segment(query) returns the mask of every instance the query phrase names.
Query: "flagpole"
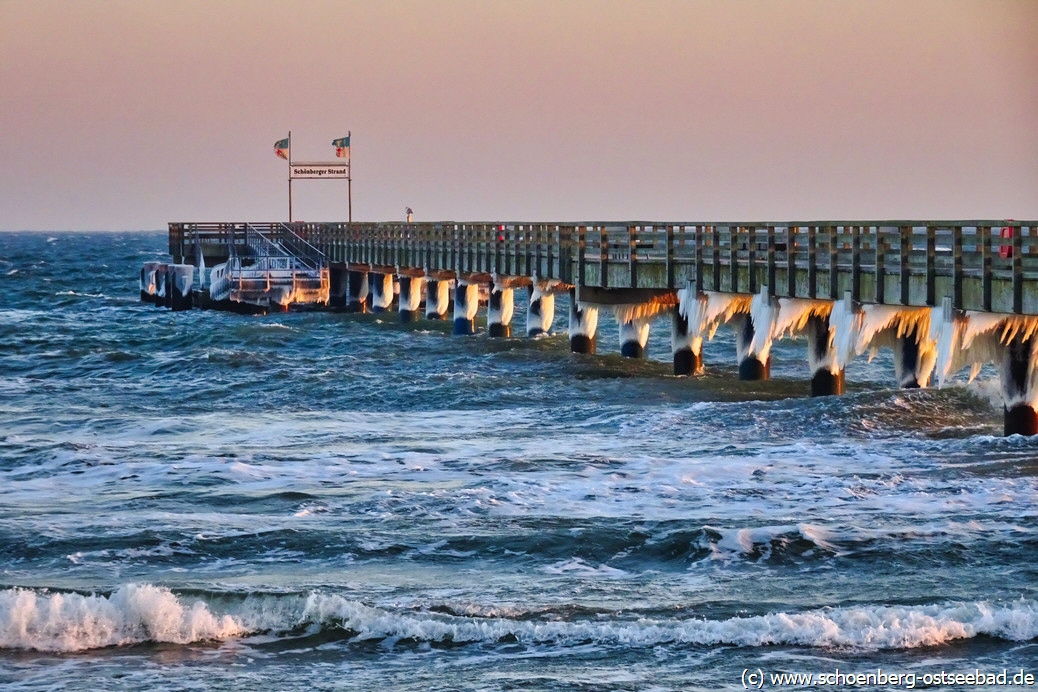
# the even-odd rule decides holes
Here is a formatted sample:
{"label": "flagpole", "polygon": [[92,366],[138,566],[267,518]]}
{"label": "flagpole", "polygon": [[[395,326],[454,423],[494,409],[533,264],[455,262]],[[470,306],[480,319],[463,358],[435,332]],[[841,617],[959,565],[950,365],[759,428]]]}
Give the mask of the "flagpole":
{"label": "flagpole", "polygon": [[289,154],[288,161],[289,165],[288,186],[288,220],[290,224],[293,220],[292,199],[292,186],[291,163],[292,152],[291,141],[291,130],[288,134],[289,146]]}
{"label": "flagpole", "polygon": [[[350,150],[350,154],[348,158],[347,167],[348,197],[348,220],[349,224],[352,224],[352,177],[351,154],[351,147]],[[347,138],[350,142],[351,132],[348,130]]]}

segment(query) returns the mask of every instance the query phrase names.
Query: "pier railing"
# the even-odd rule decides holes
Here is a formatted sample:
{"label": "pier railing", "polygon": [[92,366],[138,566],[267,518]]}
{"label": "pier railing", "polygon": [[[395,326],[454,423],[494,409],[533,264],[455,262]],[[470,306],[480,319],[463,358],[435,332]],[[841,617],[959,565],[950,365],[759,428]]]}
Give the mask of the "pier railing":
{"label": "pier railing", "polygon": [[[956,308],[1022,314],[1038,314],[1038,222],[994,220],[950,221],[893,221],[829,221],[766,223],[603,222],[561,223],[498,222],[492,223],[257,223],[252,226],[272,236],[288,230],[334,263],[387,272],[410,270],[467,275],[529,276],[596,288],[675,290],[689,285],[700,290],[740,293],[764,292],[779,297],[838,299],[849,293],[855,301],[932,307],[948,296]],[[178,261],[193,261],[200,246],[208,263],[238,239],[239,224],[172,223],[169,227],[170,251]]]}

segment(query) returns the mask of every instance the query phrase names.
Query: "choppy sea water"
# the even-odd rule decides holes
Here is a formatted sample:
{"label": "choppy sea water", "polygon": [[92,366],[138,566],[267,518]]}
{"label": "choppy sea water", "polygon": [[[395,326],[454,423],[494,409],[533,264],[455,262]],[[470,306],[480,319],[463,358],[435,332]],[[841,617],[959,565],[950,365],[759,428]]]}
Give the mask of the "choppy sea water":
{"label": "choppy sea water", "polygon": [[[898,391],[889,353],[851,363],[844,396],[810,399],[804,341],[776,343],[771,382],[738,383],[732,333],[724,328],[705,348],[706,376],[680,379],[669,375],[669,321],[653,324],[647,362],[621,359],[615,323],[602,315],[597,356],[572,356],[566,336],[567,298],[557,299],[554,337],[452,337],[449,324],[398,325],[394,313],[364,316],[310,312],[247,317],[213,312],[174,313],[138,302],[140,263],[167,258],[165,233],[0,234],[0,686],[5,689],[204,690],[703,690],[778,687],[772,675],[856,673],[924,675],[1038,672],[1038,440],[1001,437],[1002,413],[992,370],[969,386],[961,378],[940,390]],[[522,333],[525,302],[518,291],[514,332]],[[940,681],[928,689],[964,689]]]}

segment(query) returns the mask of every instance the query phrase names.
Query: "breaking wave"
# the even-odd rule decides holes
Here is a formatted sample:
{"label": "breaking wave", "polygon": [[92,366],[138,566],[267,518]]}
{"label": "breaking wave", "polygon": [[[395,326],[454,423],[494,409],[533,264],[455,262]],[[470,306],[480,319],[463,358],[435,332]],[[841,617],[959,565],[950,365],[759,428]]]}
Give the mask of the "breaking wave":
{"label": "breaking wave", "polygon": [[646,617],[635,612],[589,612],[572,606],[529,612],[519,609],[433,606],[416,610],[398,610],[372,606],[334,594],[252,595],[243,597],[213,594],[203,598],[176,594],[166,588],[152,585],[126,585],[109,595],[62,593],[17,588],[0,591],[0,648],[64,652],[155,642],[182,644],[256,636],[275,637],[311,635],[322,631],[354,642],[389,640],[449,645],[509,643],[564,646],[595,644],[603,646],[650,647],[661,645],[728,645],[752,647],[774,645],[851,648],[863,650],[908,649],[982,636],[1022,642],[1038,637],[1038,602],[1027,599],[1008,603],[975,602],[922,605],[866,605],[715,619]]}

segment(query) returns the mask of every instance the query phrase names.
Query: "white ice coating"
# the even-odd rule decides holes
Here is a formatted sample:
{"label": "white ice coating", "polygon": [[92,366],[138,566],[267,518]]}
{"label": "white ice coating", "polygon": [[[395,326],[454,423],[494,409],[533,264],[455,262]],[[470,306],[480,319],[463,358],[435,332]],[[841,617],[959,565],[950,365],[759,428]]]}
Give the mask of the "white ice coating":
{"label": "white ice coating", "polygon": [[475,283],[470,283],[460,279],[457,284],[458,290],[456,294],[454,315],[455,319],[461,319],[474,320],[478,312],[479,298],[479,285]]}
{"label": "white ice coating", "polygon": [[495,308],[492,301],[488,309],[488,322],[492,324],[510,325],[514,312],[514,290],[511,288],[501,288],[495,283],[493,287],[493,293],[500,294],[500,308]]}
{"label": "white ice coating", "polygon": [[204,259],[204,252],[203,252],[200,244],[196,245],[197,251],[197,263],[199,278],[199,283],[201,288],[205,288],[206,278],[206,267]]}
{"label": "white ice coating", "polygon": [[143,271],[141,281],[141,291],[151,296],[155,296],[157,291],[156,276],[156,272],[161,263],[155,262],[146,262],[143,266]]}
{"label": "white ice coating", "polygon": [[593,338],[597,331],[597,326],[599,314],[599,309],[596,305],[581,302],[577,302],[576,305],[580,312],[579,316],[576,320],[572,319],[572,312],[568,331],[569,337],[580,336],[585,336],[589,338]]}
{"label": "white ice coating", "polygon": [[679,304],[678,310],[688,321],[687,339],[693,353],[698,355],[702,353],[703,337],[711,341],[719,326],[732,320],[735,315],[749,313],[752,297],[748,295],[712,292],[703,292],[690,296],[686,288],[678,291]]}
{"label": "white ice coating", "polygon": [[[549,333],[554,319],[554,292],[561,285],[556,282],[554,286],[549,282],[534,282],[527,313],[527,325],[528,333],[535,333],[540,332]],[[540,300],[540,315],[535,315],[531,308],[536,300]]]}
{"label": "white ice coating", "polygon": [[155,280],[156,290],[154,295],[161,297],[165,297],[167,288],[168,278],[168,265],[164,264],[159,264],[156,269],[155,276]]}
{"label": "white ice coating", "polygon": [[[869,349],[871,360],[881,347],[888,347],[895,351],[895,371],[898,382],[902,384],[913,380],[921,386],[927,386],[935,366],[937,355],[936,341],[931,337],[931,319],[934,309],[926,307],[910,307],[869,304],[862,307],[856,319],[841,308],[840,321],[836,326],[839,357],[842,364]],[[912,333],[919,349],[914,372],[909,373],[903,372],[902,350],[905,338],[911,338]]]}
{"label": "white ice coating", "polygon": [[621,345],[632,342],[637,342],[643,350],[647,343],[650,329],[651,317],[641,317],[637,319],[621,321],[618,317],[619,327],[619,340]]}
{"label": "white ice coating", "polygon": [[673,306],[669,304],[650,302],[651,303],[627,304],[618,304],[608,306],[620,323],[638,320],[650,320],[662,312],[671,309]]}
{"label": "white ice coating", "polygon": [[393,283],[393,274],[370,273],[369,279],[372,283],[372,307],[376,309],[388,309],[392,302],[394,296]]}
{"label": "white ice coating", "polygon": [[753,326],[753,337],[748,344],[743,344],[742,334],[744,330],[740,329],[740,337],[737,341],[741,352],[745,347],[745,353],[739,352],[739,363],[747,357],[753,356],[763,363],[769,361],[770,352],[779,314],[779,306],[778,302],[763,292],[752,296],[749,315]]}
{"label": "white ice coating", "polygon": [[702,336],[699,334],[692,334],[688,329],[687,318],[681,310],[681,306],[687,301],[688,289],[679,289],[678,294],[679,305],[677,309],[679,315],[686,320],[686,328],[684,332],[680,334],[676,320],[671,333],[671,339],[672,353],[676,353],[683,350],[691,350],[695,355],[700,355],[702,351]]}
{"label": "white ice coating", "polygon": [[363,272],[357,272],[361,277],[357,287],[357,293],[350,292],[349,298],[354,301],[363,302],[367,300],[369,289],[369,273],[365,271]]}
{"label": "white ice coating", "polygon": [[187,264],[170,265],[169,271],[173,276],[172,285],[176,287],[177,291],[181,296],[185,296],[190,293],[193,282],[195,266]]}
{"label": "white ice coating", "polygon": [[421,277],[411,277],[408,286],[407,290],[402,289],[406,282],[400,282],[401,290],[399,296],[399,312],[414,312],[419,310],[422,298],[425,288],[425,279]]}
{"label": "white ice coating", "polygon": [[1032,340],[1028,361],[1029,365],[1024,390],[1018,390],[1008,371],[1007,347],[1015,338],[1027,342],[1038,334],[1038,317],[969,311],[950,317],[935,307],[930,327],[930,340],[936,344],[935,368],[938,382],[941,386],[948,377],[967,366],[971,368],[969,379],[973,381],[984,363],[994,363],[999,366],[1003,403],[1008,409],[1024,403],[1038,410],[1038,339]]}
{"label": "white ice coating", "polygon": [[443,316],[447,313],[450,301],[451,280],[445,280],[433,281],[431,280],[426,283],[426,316]]}

